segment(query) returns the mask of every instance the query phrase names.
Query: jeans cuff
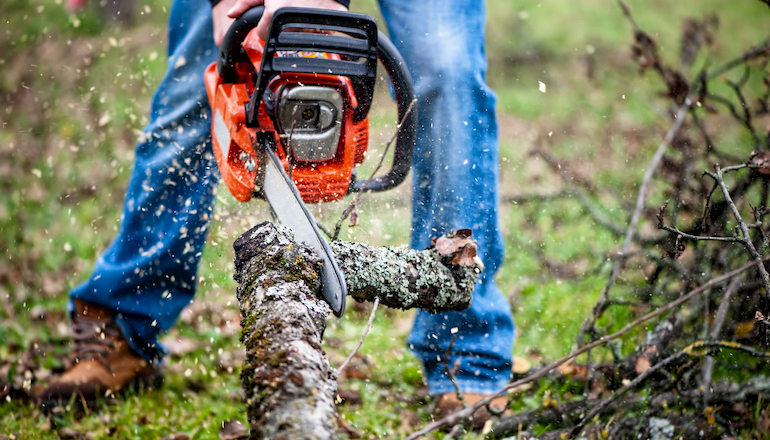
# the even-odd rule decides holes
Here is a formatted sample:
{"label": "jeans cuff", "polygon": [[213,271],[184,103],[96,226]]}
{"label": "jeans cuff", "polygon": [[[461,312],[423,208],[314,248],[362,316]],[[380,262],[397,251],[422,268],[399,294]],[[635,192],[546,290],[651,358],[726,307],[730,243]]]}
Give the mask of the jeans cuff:
{"label": "jeans cuff", "polygon": [[[459,357],[459,370],[455,375],[455,382],[461,393],[485,394],[486,395],[495,393],[503,389],[510,381],[512,372],[510,363],[504,363],[496,368],[490,364],[494,363],[489,359],[480,362],[474,357]],[[446,373],[443,363],[433,360],[423,360],[423,367],[430,396],[456,392],[455,386],[450,378]]]}
{"label": "jeans cuff", "polygon": [[[487,395],[495,394],[503,389],[509,382],[509,380],[488,381],[490,380],[481,381],[465,380],[457,379],[456,382],[461,393],[467,393]],[[428,381],[428,391],[431,396],[435,396],[450,393],[455,393],[456,389],[448,377],[444,376],[443,377]]]}

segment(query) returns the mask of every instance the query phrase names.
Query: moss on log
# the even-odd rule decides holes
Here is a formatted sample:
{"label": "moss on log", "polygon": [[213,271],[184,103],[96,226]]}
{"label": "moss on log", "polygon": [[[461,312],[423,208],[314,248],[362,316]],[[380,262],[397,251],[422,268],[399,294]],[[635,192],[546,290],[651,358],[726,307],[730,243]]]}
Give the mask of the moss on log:
{"label": "moss on log", "polygon": [[418,251],[404,247],[373,247],[357,243],[345,242],[332,242],[331,247],[347,282],[349,295],[360,301],[372,301],[379,296],[381,304],[400,309],[421,308],[432,313],[462,310],[466,309],[471,303],[473,287],[483,267],[477,262],[469,266],[451,264],[452,255],[441,256],[434,248]]}

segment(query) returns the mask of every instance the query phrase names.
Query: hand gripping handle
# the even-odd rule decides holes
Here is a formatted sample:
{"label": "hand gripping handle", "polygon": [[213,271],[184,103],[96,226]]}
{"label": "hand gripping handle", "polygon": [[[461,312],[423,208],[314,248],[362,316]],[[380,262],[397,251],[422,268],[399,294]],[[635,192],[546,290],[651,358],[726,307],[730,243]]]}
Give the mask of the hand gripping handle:
{"label": "hand gripping handle", "polygon": [[248,58],[242,48],[242,44],[249,32],[257,26],[263,15],[265,10],[264,6],[257,6],[247,10],[233,22],[223,38],[219,51],[217,66],[217,70],[219,75],[225,83],[231,83],[235,81],[237,75],[236,66],[238,62],[249,62]]}

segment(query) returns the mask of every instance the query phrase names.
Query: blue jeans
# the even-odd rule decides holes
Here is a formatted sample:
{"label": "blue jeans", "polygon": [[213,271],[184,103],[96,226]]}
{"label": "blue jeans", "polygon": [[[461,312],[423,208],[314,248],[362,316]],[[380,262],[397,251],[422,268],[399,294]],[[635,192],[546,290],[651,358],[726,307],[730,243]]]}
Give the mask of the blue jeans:
{"label": "blue jeans", "polygon": [[[431,395],[454,391],[439,359],[443,357],[456,327],[458,336],[450,362],[461,361],[457,381],[464,392],[489,393],[501,389],[510,377],[513,322],[509,306],[492,280],[502,261],[503,244],[498,222],[498,149],[494,94],[485,84],[484,4],[475,0],[379,0],[391,37],[407,62],[415,82],[420,120],[414,163],[412,247],[420,249],[429,246],[431,237],[459,228],[472,227],[486,269],[475,290],[472,307],[462,312],[431,315],[420,311],[409,339],[410,347],[422,361]],[[117,322],[134,350],[149,361],[159,361],[166,353],[157,336],[170,328],[194,295],[197,269],[211,219],[219,176],[210,146],[210,112],[202,76],[205,66],[216,60],[217,48],[213,42],[210,3],[206,0],[175,0],[169,18],[169,69],[152,100],[151,121],[137,147],[134,166],[127,191],[119,234],[97,261],[91,278],[71,292],[71,297],[115,310]]]}

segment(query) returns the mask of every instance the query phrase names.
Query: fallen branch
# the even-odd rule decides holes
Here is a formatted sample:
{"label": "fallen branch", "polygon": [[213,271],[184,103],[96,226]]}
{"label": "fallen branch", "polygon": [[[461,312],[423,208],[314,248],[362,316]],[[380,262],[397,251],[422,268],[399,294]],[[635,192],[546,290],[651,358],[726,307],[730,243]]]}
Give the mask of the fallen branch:
{"label": "fallen branch", "polygon": [[406,440],[415,440],[431,432],[446,426],[451,426],[468,417],[480,408],[487,405],[493,400],[504,395],[510,390],[536,380],[553,370],[586,352],[624,335],[636,327],[680,306],[697,295],[710,288],[726,281],[744,272],[757,265],[757,261],[752,261],[734,270],[712,279],[695,289],[681,296],[677,299],[635,320],[618,331],[598,339],[549,364],[535,373],[522,379],[512,382],[495,394],[485,397],[474,404],[440,419],[430,423],[406,438]]}
{"label": "fallen branch", "polygon": [[404,247],[374,247],[352,242],[331,242],[330,245],[347,282],[349,294],[358,301],[372,301],[378,297],[381,303],[389,307],[402,309],[419,308],[435,313],[462,310],[470,305],[474,284],[483,267],[479,259],[469,266],[455,265],[451,263],[452,256],[442,256],[434,249],[418,251]]}
{"label": "fallen branch", "polygon": [[336,388],[331,368],[322,351],[322,338],[330,308],[318,295],[318,259],[309,248],[295,245],[289,228],[262,223],[235,240],[235,279],[239,284],[237,292],[242,318],[242,339],[247,355],[241,375],[252,439],[310,438],[317,439],[338,439],[336,410],[333,398]]}

